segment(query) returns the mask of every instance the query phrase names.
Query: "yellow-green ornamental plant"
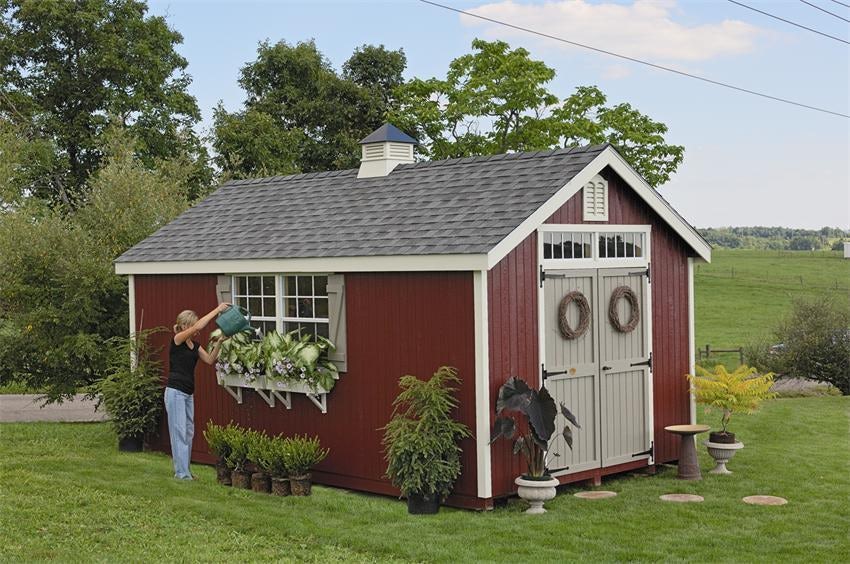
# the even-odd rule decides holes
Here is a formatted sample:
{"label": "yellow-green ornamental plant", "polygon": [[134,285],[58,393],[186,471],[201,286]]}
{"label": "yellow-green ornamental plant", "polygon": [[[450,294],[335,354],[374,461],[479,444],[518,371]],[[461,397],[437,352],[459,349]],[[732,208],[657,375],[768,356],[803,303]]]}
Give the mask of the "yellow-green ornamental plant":
{"label": "yellow-green ornamental plant", "polygon": [[763,400],[773,398],[777,394],[770,392],[774,379],[774,373],[757,375],[757,368],[741,365],[731,373],[726,370],[725,366],[717,364],[711,372],[699,366],[696,367],[697,375],[686,375],[697,402],[722,410],[721,422],[723,435],[728,435],[727,426],[733,413],[750,413],[755,412]]}

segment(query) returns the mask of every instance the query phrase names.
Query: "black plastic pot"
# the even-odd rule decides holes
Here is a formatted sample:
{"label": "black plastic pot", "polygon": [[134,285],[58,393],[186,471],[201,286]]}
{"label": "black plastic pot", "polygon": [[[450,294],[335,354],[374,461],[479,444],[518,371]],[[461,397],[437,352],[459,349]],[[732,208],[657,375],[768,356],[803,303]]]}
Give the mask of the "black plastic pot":
{"label": "black plastic pot", "polygon": [[141,452],[143,449],[143,435],[140,434],[135,436],[122,438],[119,439],[119,446],[118,444],[119,451],[126,452]]}
{"label": "black plastic pot", "polygon": [[408,514],[434,514],[438,513],[440,505],[440,500],[439,495],[433,494],[429,495],[421,494],[410,494],[407,499],[408,509]]}

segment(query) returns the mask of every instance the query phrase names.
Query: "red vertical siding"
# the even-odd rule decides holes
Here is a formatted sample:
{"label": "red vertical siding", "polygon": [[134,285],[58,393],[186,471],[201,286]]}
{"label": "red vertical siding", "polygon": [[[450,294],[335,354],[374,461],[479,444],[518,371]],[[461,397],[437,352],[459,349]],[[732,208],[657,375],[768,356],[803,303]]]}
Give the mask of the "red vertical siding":
{"label": "red vertical siding", "polygon": [[[210,367],[201,364],[196,374],[196,434],[193,446],[193,460],[211,462],[201,432],[209,418],[218,423],[233,421],[274,434],[316,433],[331,453],[314,474],[317,482],[385,494],[398,493],[383,477],[385,469],[379,428],[386,424],[392,412],[392,403],[398,392],[397,379],[406,373],[428,378],[441,364],[457,367],[463,383],[457,394],[461,404],[456,417],[471,428],[475,429],[473,284],[471,273],[357,273],[345,275],[348,348],[348,372],[342,376],[328,398],[328,414],[323,414],[304,396],[294,393],[291,411],[279,405],[271,409],[255,392],[244,392],[244,404],[239,405],[218,385]],[[215,276],[136,276],[136,300],[137,320],[144,309],[145,326],[161,325],[170,326],[180,309],[191,308],[202,314],[215,306]],[[455,503],[469,505],[476,496],[476,460],[474,439],[463,441],[463,473],[455,487]],[[168,451],[167,433],[163,432],[154,447]],[[160,339],[167,344],[168,335]]]}
{"label": "red vertical siding", "polygon": [[[688,316],[687,247],[678,235],[612,170],[606,169],[601,173],[609,182],[609,224],[652,225],[651,248],[653,343],[653,380],[656,463],[678,459],[678,442],[662,429],[668,425],[687,422],[689,418],[689,400],[685,375],[689,371]],[[497,397],[498,388],[510,376],[516,374],[535,382],[539,380],[537,305],[537,246],[536,233],[532,234],[489,272],[490,356],[490,378],[491,398]],[[519,458],[511,455],[507,444],[495,444],[492,450],[493,496],[507,495],[514,490],[513,479],[524,469]],[[582,195],[580,191],[548,218],[545,223],[582,224]]]}
{"label": "red vertical siding", "polygon": [[[494,407],[500,386],[511,376],[517,376],[529,382],[537,382],[540,374],[538,336],[537,255],[537,233],[533,233],[488,272],[488,311],[490,323],[489,339],[490,395],[492,405],[490,409],[490,420],[491,428],[495,416]],[[512,454],[512,445],[502,439],[491,446],[492,485],[494,497],[505,495],[514,490],[513,479],[525,471],[522,459]]]}

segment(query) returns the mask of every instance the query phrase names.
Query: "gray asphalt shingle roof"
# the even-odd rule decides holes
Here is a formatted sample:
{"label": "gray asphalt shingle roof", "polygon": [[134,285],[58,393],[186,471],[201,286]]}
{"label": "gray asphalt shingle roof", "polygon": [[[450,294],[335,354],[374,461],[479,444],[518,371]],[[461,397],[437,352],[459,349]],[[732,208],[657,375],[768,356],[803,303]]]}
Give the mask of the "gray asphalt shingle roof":
{"label": "gray asphalt shingle roof", "polygon": [[399,165],[386,177],[356,179],[358,169],[227,182],[198,204],[120,256],[116,262],[172,261],[445,254],[483,254],[490,250],[604,150],[607,145],[425,162]]}

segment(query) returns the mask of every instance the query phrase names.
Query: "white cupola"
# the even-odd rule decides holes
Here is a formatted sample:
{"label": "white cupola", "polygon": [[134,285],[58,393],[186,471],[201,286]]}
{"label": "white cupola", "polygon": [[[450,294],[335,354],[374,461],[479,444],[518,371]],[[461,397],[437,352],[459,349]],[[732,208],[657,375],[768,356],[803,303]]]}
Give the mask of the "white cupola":
{"label": "white cupola", "polygon": [[397,165],[414,162],[413,147],[419,144],[416,140],[389,123],[385,123],[378,129],[360,141],[362,149],[361,163],[357,178],[366,178],[387,176]]}

